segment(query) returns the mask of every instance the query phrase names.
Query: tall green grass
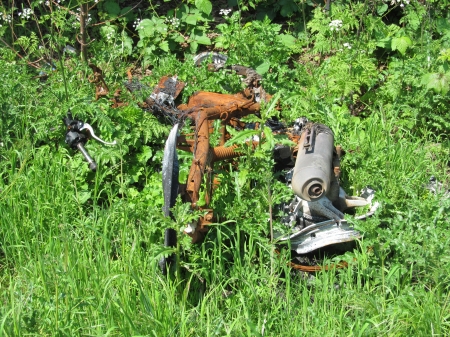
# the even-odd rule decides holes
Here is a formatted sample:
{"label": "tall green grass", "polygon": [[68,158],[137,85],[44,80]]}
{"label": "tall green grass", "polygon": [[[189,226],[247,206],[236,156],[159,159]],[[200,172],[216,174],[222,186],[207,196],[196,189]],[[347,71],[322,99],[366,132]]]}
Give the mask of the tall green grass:
{"label": "tall green grass", "polygon": [[[445,336],[450,332],[449,263],[443,259],[446,251],[434,250],[424,266],[420,261],[401,262],[404,252],[382,244],[387,241],[383,230],[378,231],[371,222],[357,224],[366,234],[358,249],[338,258],[349,261],[348,269],[324,271],[313,274],[303,274],[290,269],[287,264],[289,258],[285,249],[277,256],[265,239],[226,229],[237,224],[214,225],[206,242],[191,249],[196,258],[184,256],[179,276],[162,277],[157,266],[159,244],[149,237],[147,227],[157,225],[157,221],[144,212],[132,215],[125,199],[109,207],[81,203],[72,166],[72,160],[63,148],[53,151],[47,146],[35,147],[28,145],[4,151],[2,164],[3,180],[10,183],[2,186],[0,205],[2,212],[0,220],[1,254],[0,261],[1,303],[0,336],[7,336],[264,336],[406,336]],[[367,145],[350,157],[367,155],[368,161],[360,168],[355,168],[355,183],[364,183],[365,175],[358,180],[358,173],[367,171],[374,162],[382,163],[379,169],[364,174],[377,180],[382,190],[383,206],[408,207],[422,222],[436,225],[428,229],[430,248],[435,241],[431,236],[449,239],[444,225],[445,211],[438,214],[429,211],[430,204],[437,203],[448,209],[449,202],[425,192],[413,199],[413,195],[428,172],[414,175],[409,174],[414,167],[434,169],[441,159],[426,159],[428,141],[419,149],[416,140],[401,137],[394,141],[386,126],[374,117],[365,122]],[[413,220],[406,217],[389,223],[390,227],[412,225]],[[414,236],[403,241],[413,250]],[[91,189],[101,189],[101,179],[97,179]],[[370,159],[369,153],[382,158]],[[382,213],[374,221],[382,221]]]}
{"label": "tall green grass", "polygon": [[[158,173],[145,156],[142,162],[133,161],[135,153],[149,143],[156,154],[151,159],[160,160],[161,139],[141,133],[130,134],[145,125],[123,131],[128,124],[140,122],[143,112],[131,104],[128,111],[112,111],[105,101],[92,102],[93,89],[85,78],[79,79],[78,70],[86,68],[75,64],[67,73],[71,102],[65,102],[61,75],[56,73],[43,83],[30,79],[32,74],[15,72],[15,68],[0,60],[3,90],[0,94],[1,121],[0,174],[0,336],[386,336],[445,336],[450,334],[450,297],[449,220],[450,200],[442,193],[432,194],[425,187],[431,174],[444,182],[447,176],[448,144],[425,128],[418,134],[404,127],[396,113],[374,105],[366,117],[353,117],[343,108],[318,109],[318,101],[308,118],[330,125],[347,153],[343,160],[343,186],[352,195],[367,185],[373,186],[382,209],[373,217],[365,222],[348,219],[364,234],[356,249],[341,256],[325,258],[324,264],[345,259],[349,268],[306,274],[289,269],[290,253],[283,248],[278,256],[268,239],[256,231],[243,231],[254,219],[248,216],[243,223],[226,221],[213,226],[202,245],[189,245],[188,238],[180,234],[182,244],[176,249],[179,259],[178,270],[167,277],[161,275],[157,264],[162,254],[162,231],[170,220],[162,218],[160,205],[161,189]],[[67,150],[62,140],[64,132],[60,118],[71,106],[82,119],[97,116],[103,133],[126,135],[128,142],[118,150],[87,145],[100,160],[98,173],[88,173],[80,155]],[[188,94],[200,89],[223,90],[223,73],[217,77],[204,69],[195,71],[196,83],[187,88]],[[172,56],[161,61],[157,76],[179,71],[186,79],[193,74],[193,65],[180,66]],[[117,187],[138,185],[143,179],[146,184],[138,198]],[[125,183],[128,168],[134,168],[137,184]],[[293,102],[290,114],[299,117],[303,112]],[[111,114],[123,124],[115,125],[105,117]],[[117,83],[122,78],[110,69]],[[255,228],[263,228],[267,223],[254,223]],[[239,80],[234,77],[233,88],[239,87]]]}

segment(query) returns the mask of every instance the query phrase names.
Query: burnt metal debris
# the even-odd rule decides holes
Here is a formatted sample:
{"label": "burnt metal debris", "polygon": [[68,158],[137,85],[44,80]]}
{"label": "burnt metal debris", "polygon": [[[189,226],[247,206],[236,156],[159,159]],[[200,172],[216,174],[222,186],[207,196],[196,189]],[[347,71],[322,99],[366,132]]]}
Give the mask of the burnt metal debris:
{"label": "burnt metal debris", "polygon": [[[194,57],[194,63],[198,66],[206,63],[209,71],[229,71],[240,75],[246,88],[235,95],[201,91],[191,96],[187,104],[176,105],[176,99],[186,85],[175,76],[164,76],[147,99],[141,106],[156,115],[161,116],[173,126],[165,145],[163,163],[164,215],[172,217],[171,210],[179,193],[185,202],[190,202],[192,209],[205,211],[196,224],[186,225],[185,233],[192,237],[193,242],[201,241],[215,217],[214,210],[210,208],[214,190],[214,164],[220,161],[232,159],[242,155],[237,146],[225,146],[226,141],[232,137],[227,131],[227,125],[241,130],[246,127],[259,128],[261,125],[247,125],[241,121],[242,117],[260,112],[262,102],[269,102],[273,96],[266,93],[262,86],[263,79],[254,69],[239,65],[227,65],[227,56],[216,52],[205,52]],[[344,210],[362,206],[371,206],[369,211],[356,219],[363,219],[373,214],[379,203],[373,203],[374,191],[368,188],[363,191],[360,197],[348,196],[340,185],[340,162],[342,151],[341,146],[335,146],[333,132],[328,126],[308,121],[305,117],[299,117],[290,128],[277,121],[269,121],[265,124],[275,133],[284,134],[296,145],[292,147],[280,145],[274,148],[274,158],[280,171],[286,172],[285,181],[292,188],[293,196],[290,202],[279,206],[285,215],[281,220],[290,231],[288,235],[279,233],[275,236],[278,243],[285,243],[290,241],[292,249],[299,254],[305,254],[326,246],[352,241],[360,237],[360,233],[352,228],[344,218]],[[91,129],[69,116],[64,120],[69,129],[65,141],[73,148],[78,148],[85,156],[88,161],[92,161],[83,147],[87,139],[80,131],[84,129],[90,129],[92,138],[96,138]],[[187,180],[183,185],[178,180],[179,167],[176,149],[191,152],[193,156]],[[89,81],[96,84],[96,98],[106,96],[109,90],[104,80],[102,71],[94,65],[90,65],[94,72]],[[212,146],[209,140],[216,120],[221,122],[219,146]],[[128,71],[128,81],[125,85],[130,92],[140,91],[145,87],[131,76],[131,71]],[[176,245],[176,232],[168,229],[165,233],[165,245],[172,247]],[[192,131],[186,134],[179,134],[185,119],[191,119]],[[205,192],[205,206],[198,206],[201,187]],[[117,106],[120,92],[116,92],[112,107]],[[169,259],[159,261],[164,272]],[[259,140],[251,140],[249,145],[256,146]],[[206,175],[208,184],[202,187]]]}
{"label": "burnt metal debris", "polygon": [[[236,145],[228,147],[224,145],[231,137],[226,130],[226,125],[241,129],[247,127],[240,119],[245,116],[259,113],[262,101],[268,102],[271,98],[262,87],[262,78],[253,69],[238,65],[226,66],[227,56],[215,52],[200,54],[194,58],[195,65],[199,65],[208,62],[207,66],[210,71],[231,71],[243,76],[244,90],[234,95],[200,91],[191,96],[187,104],[175,106],[174,102],[184,85],[174,76],[163,77],[146,102],[149,108],[156,113],[163,114],[173,122],[173,128],[166,143],[163,170],[163,182],[165,202],[164,213],[169,216],[169,210],[175,203],[175,194],[180,194],[184,201],[190,202],[192,208],[205,211],[205,216],[201,217],[197,223],[187,225],[185,233],[191,236],[194,242],[200,241],[215,218],[214,210],[210,208],[214,190],[214,164],[219,161],[235,158],[242,155]],[[302,116],[289,128],[277,121],[269,121],[265,124],[270,127],[273,132],[286,134],[296,145],[294,147],[278,146],[274,149],[274,158],[286,172],[286,181],[293,191],[293,198],[290,203],[280,206],[286,215],[281,221],[291,230],[289,235],[277,234],[277,241],[281,243],[290,241],[292,249],[299,254],[304,254],[326,246],[355,240],[360,237],[360,233],[352,228],[344,218],[344,211],[355,207],[372,205],[370,211],[360,218],[362,219],[373,214],[378,204],[371,205],[374,191],[367,189],[361,197],[349,197],[340,185],[340,161],[342,149],[334,144],[334,135],[330,128],[324,125],[310,122]],[[186,183],[178,185],[178,178],[175,173],[178,167],[175,148],[193,153],[193,157]],[[221,121],[219,146],[211,146],[210,137],[215,119]],[[191,133],[179,135],[180,126],[184,119],[191,119],[193,127]],[[205,192],[205,206],[198,205],[201,187]],[[208,183],[204,187],[205,175]],[[259,141],[251,141],[256,145]]]}

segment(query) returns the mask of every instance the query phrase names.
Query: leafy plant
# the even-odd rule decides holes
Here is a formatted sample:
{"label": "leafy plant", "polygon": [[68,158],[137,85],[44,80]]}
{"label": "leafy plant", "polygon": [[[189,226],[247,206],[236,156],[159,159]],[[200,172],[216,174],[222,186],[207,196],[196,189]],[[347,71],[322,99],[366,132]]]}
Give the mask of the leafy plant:
{"label": "leafy plant", "polygon": [[[276,336],[317,335],[449,335],[448,182],[449,131],[448,72],[448,1],[333,1],[329,12],[323,12],[323,2],[254,0],[229,3],[231,9],[213,1],[140,2],[102,0],[90,2],[91,23],[87,26],[88,57],[103,70],[109,90],[122,89],[121,98],[128,105],[113,109],[107,97],[94,101],[94,85],[87,80],[91,71],[67,45],[77,46],[79,1],[44,2],[4,3],[0,9],[0,207],[0,334],[13,336],[30,335],[180,335],[272,335]],[[235,93],[242,89],[241,79],[225,69],[215,73],[193,65],[190,54],[204,49],[227,53],[228,63],[253,67],[263,76],[262,87],[275,97],[257,115],[246,118],[264,127],[230,132],[246,156],[213,168],[219,183],[211,203],[219,222],[212,224],[203,244],[193,244],[181,229],[202,214],[179,201],[174,208],[175,220],[162,216],[161,164],[164,142],[171,127],[140,106],[163,75],[175,75],[187,84],[179,100],[185,103],[196,90]],[[357,195],[363,187],[371,185],[382,208],[366,222],[346,217],[363,235],[354,250],[322,260],[325,265],[346,261],[349,268],[321,271],[308,276],[291,268],[291,247],[274,247],[270,228],[282,229],[272,206],[292,197],[292,191],[273,173],[272,147],[285,141],[263,125],[271,117],[290,125],[300,116],[329,125],[343,150],[341,184],[349,194]],[[90,172],[81,154],[66,147],[61,119],[69,108],[77,118],[90,123],[102,138],[119,143],[113,148],[89,140],[86,146],[99,165],[96,173]],[[177,252],[179,259],[177,274],[165,278],[158,271],[158,259],[169,252]],[[165,228],[176,228],[180,245],[169,249],[162,247]],[[138,79],[143,90],[127,93],[123,84],[132,65],[134,80]],[[181,181],[185,181],[192,154],[180,153]],[[255,20],[264,11],[275,19]],[[258,137],[260,145],[253,147],[244,144]]]}

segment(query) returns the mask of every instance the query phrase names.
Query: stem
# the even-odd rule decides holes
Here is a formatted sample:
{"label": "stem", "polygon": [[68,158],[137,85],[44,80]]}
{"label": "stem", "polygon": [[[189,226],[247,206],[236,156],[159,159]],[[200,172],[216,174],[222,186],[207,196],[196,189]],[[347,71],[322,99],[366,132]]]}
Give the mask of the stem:
{"label": "stem", "polygon": [[69,100],[68,95],[67,83],[65,75],[63,60],[64,56],[65,56],[65,52],[63,51],[62,57],[59,57],[60,61],[61,70],[63,78],[64,86],[65,90],[66,102],[70,101]]}
{"label": "stem", "polygon": [[86,27],[88,15],[88,4],[81,4],[80,7],[80,30],[81,40],[79,41],[81,46],[81,57],[84,62],[87,62],[87,44],[86,42],[87,38],[87,34]]}
{"label": "stem", "polygon": [[305,1],[302,1],[302,14],[303,20],[304,30],[307,40],[309,40],[308,37],[307,26],[306,22],[305,7]]}
{"label": "stem", "polygon": [[270,185],[270,179],[268,182],[268,197],[269,211],[269,215],[270,233],[270,240],[272,244],[274,239],[273,234],[273,216],[272,203],[272,199]]}

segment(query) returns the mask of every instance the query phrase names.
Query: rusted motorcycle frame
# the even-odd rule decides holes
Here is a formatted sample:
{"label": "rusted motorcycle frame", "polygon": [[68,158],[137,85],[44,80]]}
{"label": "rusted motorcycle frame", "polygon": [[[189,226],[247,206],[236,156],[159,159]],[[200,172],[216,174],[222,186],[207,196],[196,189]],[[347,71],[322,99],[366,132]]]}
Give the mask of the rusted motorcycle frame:
{"label": "rusted motorcycle frame", "polygon": [[[203,179],[205,173],[211,174],[214,163],[220,161],[234,158],[240,156],[240,152],[236,150],[237,146],[225,147],[224,144],[230,137],[226,130],[226,125],[236,125],[238,119],[260,111],[260,103],[254,101],[251,88],[241,93],[234,95],[230,95],[207,92],[199,92],[192,96],[187,105],[183,105],[178,107],[189,118],[195,123],[194,128],[195,132],[190,137],[187,135],[180,137],[177,146],[180,150],[187,150],[193,153],[193,159],[189,172],[185,188],[187,200],[190,201],[193,208],[197,208],[197,203],[200,197],[200,190]],[[198,226],[194,232],[188,234],[192,236],[194,242],[197,242],[207,230],[206,225],[210,223],[213,219],[213,210],[209,209],[206,215],[200,219]],[[219,146],[213,147],[210,144],[210,135],[213,130],[213,121],[220,120],[222,125],[220,130],[221,134],[220,139]],[[208,207],[211,201],[213,187],[210,183],[206,188],[205,201]]]}
{"label": "rusted motorcycle frame", "polygon": [[[215,162],[234,158],[241,155],[236,146],[227,147],[223,146],[230,136],[226,130],[227,125],[234,127],[244,127],[244,123],[240,122],[240,118],[260,112],[261,107],[260,98],[270,99],[270,95],[266,95],[260,84],[260,77],[250,68],[239,66],[233,66],[233,71],[247,75],[247,88],[241,92],[234,95],[200,91],[191,96],[187,104],[182,104],[176,107],[172,104],[185,85],[175,77],[163,77],[149,98],[145,102],[148,108],[161,111],[170,118],[174,117],[173,121],[190,119],[192,123],[192,133],[176,137],[176,148],[193,153],[193,157],[186,183],[180,186],[178,193],[184,196],[184,200],[191,203],[192,209],[200,209],[197,204],[200,198],[200,193],[204,175],[211,174]],[[201,217],[195,229],[185,231],[192,237],[194,242],[200,241],[207,229],[207,225],[213,221],[213,210],[208,208],[212,197],[213,184],[209,183],[205,191],[205,207],[200,208],[206,212],[206,216]],[[214,129],[213,125],[216,120],[221,121],[219,146],[214,147],[210,146],[210,136]],[[174,200],[173,196],[168,198],[165,206],[171,207]],[[171,169],[170,164],[165,167],[163,162],[163,176],[166,169]],[[167,186],[168,193],[173,193],[173,189]],[[164,213],[168,216],[170,212],[167,208]],[[176,154],[172,152],[172,157]]]}
{"label": "rusted motorcycle frame", "polygon": [[[250,68],[238,65],[225,67],[226,56],[215,53],[203,53],[194,58],[194,62],[198,65],[206,58],[213,56],[215,61],[207,66],[209,70],[227,69],[245,77],[243,81],[247,86],[243,91],[234,95],[200,91],[191,96],[187,104],[175,105],[175,100],[185,85],[175,77],[164,76],[151,95],[144,102],[142,107],[164,116],[174,124],[166,143],[164,152],[163,167],[164,215],[172,216],[170,210],[174,205],[178,194],[182,195],[184,201],[190,202],[192,209],[205,211],[205,215],[200,218],[197,224],[189,224],[184,232],[192,237],[193,242],[201,241],[208,229],[208,224],[213,222],[214,212],[210,207],[214,185],[212,174],[214,163],[240,156],[237,145],[225,147],[225,143],[230,137],[226,130],[226,125],[241,129],[246,126],[240,119],[246,116],[259,113],[261,108],[261,101],[269,102],[271,96],[265,93],[261,85],[261,76]],[[373,190],[368,198],[349,197],[339,185],[341,148],[334,146],[334,137],[332,131],[326,126],[309,122],[304,118],[299,118],[295,123],[293,129],[284,128],[282,132],[288,136],[296,145],[290,148],[284,148],[284,156],[290,159],[290,178],[286,179],[293,190],[294,198],[290,204],[284,206],[288,220],[282,222],[294,230],[287,236],[277,236],[280,242],[289,241],[297,245],[297,253],[302,254],[327,245],[350,241],[359,237],[359,233],[351,228],[343,218],[344,209],[368,205],[373,195]],[[178,185],[178,161],[175,147],[180,150],[191,152],[193,157],[186,184]],[[216,119],[221,121],[219,146],[211,147],[210,140]],[[172,228],[165,231],[165,246],[175,246],[177,233]],[[187,118],[192,121],[192,133],[178,135],[179,128]],[[204,207],[198,205],[205,174],[209,175],[208,182],[204,188]],[[133,92],[132,87],[135,83],[129,73],[128,89]],[[309,214],[300,215],[299,209],[306,206]],[[163,271],[171,258],[160,261]],[[360,219],[373,214],[374,207],[370,211]],[[103,82],[99,77],[98,86],[103,86]],[[302,217],[300,226],[298,219]]]}

